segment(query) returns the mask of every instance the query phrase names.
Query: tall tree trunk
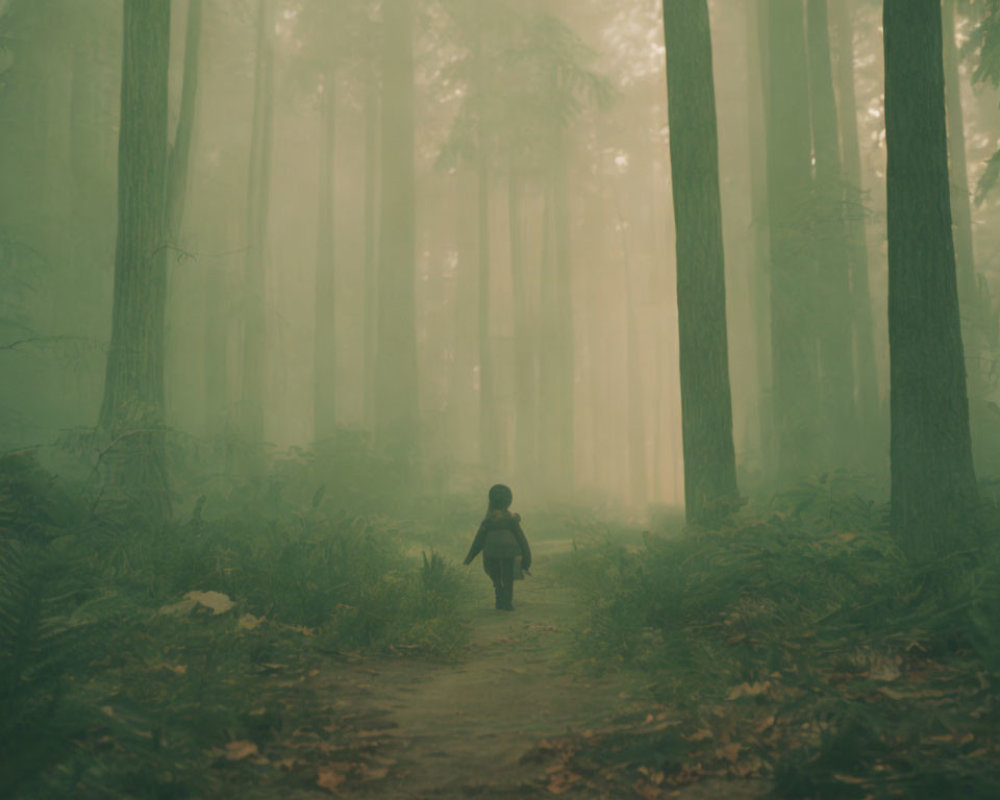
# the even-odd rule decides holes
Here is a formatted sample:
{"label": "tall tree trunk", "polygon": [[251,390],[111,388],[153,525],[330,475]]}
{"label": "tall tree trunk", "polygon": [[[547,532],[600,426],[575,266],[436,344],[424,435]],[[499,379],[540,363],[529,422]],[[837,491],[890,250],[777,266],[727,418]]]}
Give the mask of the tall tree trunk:
{"label": "tall tree trunk", "polygon": [[481,134],[477,167],[478,293],[479,415],[479,460],[482,466],[495,468],[500,457],[498,451],[497,428],[491,334],[490,249],[490,216],[489,201],[490,197],[488,163],[483,147]]}
{"label": "tall tree trunk", "polygon": [[376,358],[378,279],[377,243],[378,237],[377,198],[378,138],[378,110],[379,96],[377,76],[374,66],[370,66],[366,74],[364,109],[365,148],[364,187],[364,371],[364,403],[365,423],[371,429],[374,425],[375,368]]}
{"label": "tall tree trunk", "polygon": [[807,0],[808,57],[814,161],[813,233],[819,271],[817,288],[821,294],[819,342],[823,419],[826,425],[824,449],[831,467],[845,467],[853,462],[862,440],[855,402],[852,318],[847,235],[843,205],[843,176],[839,145],[839,126],[831,63],[827,0]]}
{"label": "tall tree trunk", "polygon": [[955,0],[942,0],[943,51],[945,75],[945,89],[953,230],[963,340],[966,356],[968,390],[974,419],[979,405],[986,402],[983,370],[982,337],[977,311],[979,307],[972,230],[972,219],[959,67],[959,56],[955,38]]}
{"label": "tall tree trunk", "polygon": [[266,252],[269,209],[271,150],[273,129],[273,56],[271,40],[271,9],[269,0],[258,0],[258,9],[255,78],[255,93],[248,182],[247,209],[247,246],[245,268],[246,307],[244,311],[240,423],[241,434],[248,443],[261,444],[264,438],[263,404],[265,389],[266,307]]}
{"label": "tall tree trunk", "polygon": [[199,80],[200,45],[202,26],[202,0],[189,0],[186,25],[184,67],[181,100],[175,139],[169,155],[167,177],[167,230],[171,244],[177,245],[182,222],[188,183],[190,158],[196,112]]}
{"label": "tall tree trunk", "polygon": [[508,226],[515,328],[514,333],[516,401],[515,410],[515,465],[523,476],[535,461],[537,438],[537,410],[535,406],[535,371],[529,317],[526,281],[524,271],[520,180],[516,168],[511,166],[508,176]]}
{"label": "tall tree trunk", "polygon": [[165,184],[166,179],[170,0],[125,0],[118,172],[118,217],[111,341],[108,353],[104,396],[99,425],[113,440],[107,457],[112,481],[125,492],[129,503],[156,519],[169,515],[170,505],[164,443],[164,329],[166,285]]}
{"label": "tall tree trunk", "polygon": [[811,189],[811,144],[807,63],[804,42],[804,22],[801,4],[770,0],[768,26],[769,54],[768,58],[767,145],[768,209],[771,257],[771,330],[773,399],[777,452],[777,477],[779,486],[786,486],[814,472],[820,465],[820,437],[817,420],[819,406],[817,346],[813,318],[816,291],[815,270],[807,240],[802,235]]}
{"label": "tall tree trunk", "polygon": [[667,61],[671,166],[676,234],[677,290],[686,516],[690,523],[709,524],[738,503],[729,374],[721,204],[719,190],[718,141],[712,61],[712,47],[707,0],[664,0],[663,7]]}
{"label": "tall tree trunk", "polygon": [[335,258],[334,174],[335,164],[336,72],[331,69],[324,79],[321,115],[321,139],[319,159],[319,185],[315,290],[314,397],[314,436],[317,441],[328,439],[336,432],[337,389]]}
{"label": "tall tree trunk", "polygon": [[973,466],[950,205],[940,0],[884,0],[885,110],[886,114],[891,440],[891,529],[911,555],[921,559],[935,558],[968,544],[977,490]]}
{"label": "tall tree trunk", "polygon": [[837,86],[840,110],[839,118],[844,172],[844,202],[848,227],[855,354],[859,414],[870,463],[878,463],[884,458],[885,430],[879,397],[879,384],[876,362],[869,278],[869,267],[856,100],[854,81],[853,27],[851,21],[852,0],[842,0],[833,4],[835,26],[837,34]]}
{"label": "tall tree trunk", "polygon": [[381,217],[380,230],[378,293],[378,344],[376,364],[376,439],[380,447],[405,465],[418,451],[417,431],[419,414],[415,309],[415,202],[413,61],[412,44],[412,5],[410,0],[383,0],[384,29]]}
{"label": "tall tree trunk", "polygon": [[625,293],[626,329],[626,346],[625,350],[627,383],[629,478],[629,498],[635,508],[645,510],[648,501],[647,448],[643,398],[644,394],[636,308],[632,284],[631,256],[626,225],[623,218],[620,203],[616,195],[617,216],[621,239]]}
{"label": "tall tree trunk", "polygon": [[764,100],[766,96],[764,60],[767,28],[764,0],[748,0],[746,8],[748,95],[748,123],[751,182],[751,231],[753,254],[752,284],[753,319],[756,359],[758,433],[761,467],[766,482],[770,482],[775,457],[770,328],[768,213]]}
{"label": "tall tree trunk", "polygon": [[575,457],[574,434],[575,409],[574,396],[575,356],[572,301],[573,297],[569,199],[566,144],[565,136],[559,130],[553,165],[553,186],[554,304],[547,307],[553,316],[553,357],[551,380],[552,391],[551,401],[556,409],[551,429],[550,476],[555,488],[565,495],[573,489],[575,481]]}

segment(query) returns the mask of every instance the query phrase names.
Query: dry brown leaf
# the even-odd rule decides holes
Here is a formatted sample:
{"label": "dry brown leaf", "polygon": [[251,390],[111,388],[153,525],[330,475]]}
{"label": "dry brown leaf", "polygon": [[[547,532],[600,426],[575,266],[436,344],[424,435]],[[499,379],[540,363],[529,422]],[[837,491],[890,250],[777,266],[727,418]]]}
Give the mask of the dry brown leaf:
{"label": "dry brown leaf", "polygon": [[331,766],[332,767],[322,767],[318,769],[317,776],[317,785],[332,792],[336,792],[337,788],[346,780],[346,774]]}
{"label": "dry brown leaf", "polygon": [[237,622],[237,628],[244,630],[252,630],[259,626],[264,621],[265,617],[257,617],[249,613],[245,613],[240,616]]}
{"label": "dry brown leaf", "polygon": [[711,730],[702,728],[696,731],[692,734],[686,737],[690,741],[694,742],[706,740],[714,738]]}
{"label": "dry brown leaf", "polygon": [[223,749],[223,754],[226,759],[231,761],[235,761],[257,755],[259,751],[257,746],[254,742],[246,740],[235,740],[227,743]]}
{"label": "dry brown leaf", "polygon": [[866,781],[862,778],[839,773],[833,773],[833,778],[838,781],[854,785],[862,784]]}
{"label": "dry brown leaf", "polygon": [[745,682],[733,688],[727,696],[727,700],[734,700],[743,697],[750,697],[762,695],[771,687],[771,681],[764,681],[751,683]]}
{"label": "dry brown leaf", "polygon": [[732,763],[737,763],[739,756],[739,752],[743,747],[737,742],[732,742],[716,749],[715,754],[719,757]]}

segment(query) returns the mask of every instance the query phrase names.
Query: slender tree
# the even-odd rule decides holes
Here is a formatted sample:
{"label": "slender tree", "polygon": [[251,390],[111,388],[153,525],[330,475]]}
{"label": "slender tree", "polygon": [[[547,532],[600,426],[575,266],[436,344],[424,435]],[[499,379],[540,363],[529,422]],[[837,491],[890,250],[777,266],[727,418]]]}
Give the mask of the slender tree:
{"label": "slender tree", "polygon": [[667,62],[671,165],[676,236],[678,316],[686,515],[690,523],[710,523],[720,511],[730,508],[738,501],[729,378],[721,204],[719,190],[718,141],[712,61],[712,45],[707,0],[664,0],[663,8]]}
{"label": "slender tree", "polygon": [[767,94],[765,86],[766,69],[764,64],[767,27],[764,0],[748,0],[745,7],[747,36],[748,116],[748,138],[751,187],[751,229],[753,261],[752,282],[753,317],[758,398],[759,448],[762,471],[769,471],[774,460],[774,423],[772,403],[769,278],[768,273],[769,259],[765,124],[764,101]]}
{"label": "slender tree", "polygon": [[384,0],[383,82],[381,208],[378,287],[378,326],[376,368],[376,441],[380,447],[404,463],[417,453],[418,400],[415,306],[415,258],[414,88],[413,84],[412,7],[410,0]]}
{"label": "slender tree", "polygon": [[778,483],[784,486],[814,472],[820,465],[821,438],[817,412],[819,403],[817,344],[813,320],[816,286],[811,240],[805,233],[812,182],[807,58],[805,48],[802,3],[772,0],[768,3],[767,144],[768,214],[770,240],[771,330],[773,393]]}
{"label": "slender tree", "polygon": [[319,193],[317,207],[317,231],[315,293],[314,392],[314,437],[318,440],[329,439],[336,430],[337,399],[336,318],[336,292],[335,225],[334,202],[335,192],[334,173],[336,130],[336,68],[331,64],[323,75],[321,99],[321,128],[319,162]]}
{"label": "slender tree", "polygon": [[247,188],[246,222],[247,244],[244,279],[246,300],[243,319],[242,379],[239,415],[241,432],[247,442],[262,443],[264,436],[263,402],[265,390],[266,310],[266,248],[269,211],[273,122],[273,66],[271,5],[269,0],[257,0],[257,32],[253,116],[250,134],[250,153]]}
{"label": "slender tree", "polygon": [[883,15],[885,66],[885,113],[886,117],[891,439],[891,529],[913,556],[927,560],[968,544],[977,492],[972,457],[950,203],[940,0],[885,0]]}
{"label": "slender tree", "polygon": [[857,401],[860,421],[869,461],[880,462],[884,459],[885,427],[879,399],[879,382],[876,362],[869,277],[869,262],[866,235],[866,220],[861,167],[861,154],[858,130],[856,96],[854,82],[854,61],[853,28],[851,20],[852,0],[832,3],[837,40],[836,78],[844,178],[843,184],[845,217],[848,228],[848,248],[853,306],[854,354],[856,367]]}
{"label": "slender tree", "polygon": [[164,327],[166,288],[166,233],[167,83],[170,42],[170,0],[125,0],[118,171],[118,228],[116,248],[111,342],[108,353],[104,397],[99,424],[113,438],[108,457],[113,482],[125,489],[132,501],[155,517],[167,516],[170,508],[164,444]]}
{"label": "slender tree", "polygon": [[817,310],[821,315],[819,329],[822,410],[825,423],[825,448],[828,465],[842,467],[857,461],[857,448],[861,443],[855,400],[852,318],[847,230],[844,217],[842,164],[840,155],[838,115],[832,73],[827,0],[807,0],[808,55],[814,170],[813,193],[813,231],[818,269],[818,290],[824,300]]}

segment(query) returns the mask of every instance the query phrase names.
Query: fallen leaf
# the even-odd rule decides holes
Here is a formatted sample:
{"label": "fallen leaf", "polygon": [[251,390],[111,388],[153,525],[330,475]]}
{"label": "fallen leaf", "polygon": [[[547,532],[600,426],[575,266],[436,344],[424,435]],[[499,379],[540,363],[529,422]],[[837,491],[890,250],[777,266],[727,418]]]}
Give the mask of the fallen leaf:
{"label": "fallen leaf", "polygon": [[740,743],[732,742],[716,749],[715,754],[719,757],[732,763],[736,763],[738,761],[739,753],[741,747]]}
{"label": "fallen leaf", "polygon": [[686,737],[690,741],[695,742],[714,738],[711,730],[707,729],[699,729],[692,734]]}
{"label": "fallen leaf", "polygon": [[317,786],[327,789],[333,792],[347,779],[345,774],[332,767],[322,767],[318,769],[317,778]]}
{"label": "fallen leaf", "polygon": [[237,624],[238,629],[247,630],[252,630],[259,626],[264,621],[265,617],[257,617],[249,613],[245,613],[239,617]]}
{"label": "fallen leaf", "polygon": [[227,743],[224,747],[223,752],[224,756],[227,760],[234,761],[241,760],[258,754],[258,747],[254,742],[246,740],[235,740]]}
{"label": "fallen leaf", "polygon": [[838,781],[855,785],[862,784],[866,781],[862,778],[839,773],[833,773],[833,778]]}
{"label": "fallen leaf", "polygon": [[743,697],[749,697],[763,695],[771,686],[771,681],[764,681],[751,683],[745,682],[733,688],[727,697],[728,700],[734,700]]}

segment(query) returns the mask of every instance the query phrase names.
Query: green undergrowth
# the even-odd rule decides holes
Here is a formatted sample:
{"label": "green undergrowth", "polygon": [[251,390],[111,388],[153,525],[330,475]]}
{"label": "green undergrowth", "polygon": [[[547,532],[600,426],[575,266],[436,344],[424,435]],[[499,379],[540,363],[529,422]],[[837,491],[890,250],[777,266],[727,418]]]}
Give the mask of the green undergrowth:
{"label": "green undergrowth", "polygon": [[[450,560],[430,551],[414,556],[398,525],[385,516],[336,514],[313,503],[274,515],[261,508],[206,518],[196,512],[186,521],[155,530],[139,530],[100,519],[27,456],[6,456],[0,468],[0,797],[243,797],[224,769],[248,766],[249,760],[229,758],[226,743],[249,742],[261,750],[319,723],[313,717],[322,712],[329,727],[329,703],[320,703],[313,685],[331,669],[367,653],[439,659],[453,657],[465,644],[464,600],[467,582]],[[268,780],[280,781],[286,772],[270,768]]]}
{"label": "green undergrowth", "polygon": [[[992,547],[972,562],[965,556],[921,568],[909,563],[883,528],[884,510],[856,493],[836,494],[828,484],[807,485],[766,510],[748,509],[726,529],[646,533],[643,547],[628,547],[609,537],[580,546],[561,563],[561,576],[589,600],[587,624],[577,632],[577,654],[595,672],[627,666],[650,674],[658,701],[679,724],[683,757],[658,753],[654,740],[648,739],[644,757],[632,759],[638,781],[651,782],[649,791],[710,775],[769,778],[777,797],[997,797],[1000,791],[1000,709],[995,696],[1000,683],[1000,549]],[[600,737],[595,737],[580,752],[601,750]]]}

